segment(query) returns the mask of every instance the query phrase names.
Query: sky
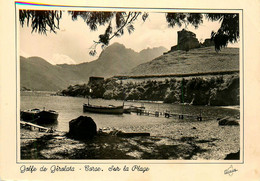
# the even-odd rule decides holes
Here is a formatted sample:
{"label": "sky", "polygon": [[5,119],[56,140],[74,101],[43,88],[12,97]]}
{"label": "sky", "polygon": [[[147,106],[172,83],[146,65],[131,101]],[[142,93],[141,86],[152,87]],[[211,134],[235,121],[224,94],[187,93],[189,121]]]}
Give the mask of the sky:
{"label": "sky", "polygon": [[[99,45],[97,49],[97,56],[89,56],[90,47],[93,45],[93,41],[98,41],[98,36],[104,33],[106,26],[100,26],[97,31],[91,31],[81,18],[73,22],[67,12],[64,12],[61,20],[60,21],[60,30],[57,30],[57,34],[48,32],[47,35],[35,33],[31,33],[31,27],[23,26],[25,27],[20,27],[20,55],[25,57],[38,56],[43,58],[51,64],[60,64],[64,63],[71,64],[75,64],[92,61],[97,59],[102,50]],[[137,52],[139,52],[144,49],[162,46],[170,50],[171,47],[177,44],[177,32],[185,28],[176,26],[173,28],[168,27],[165,16],[165,13],[150,13],[148,18],[144,23],[139,16],[138,20],[134,22],[135,31],[129,35],[126,31],[123,36],[114,38],[110,41],[110,45],[116,42],[124,44],[126,48],[130,48]],[[186,30],[194,32],[198,40],[203,42],[205,38],[210,38],[211,32],[217,30],[220,25],[218,22],[211,22],[204,19],[204,22],[196,29],[189,25]]]}

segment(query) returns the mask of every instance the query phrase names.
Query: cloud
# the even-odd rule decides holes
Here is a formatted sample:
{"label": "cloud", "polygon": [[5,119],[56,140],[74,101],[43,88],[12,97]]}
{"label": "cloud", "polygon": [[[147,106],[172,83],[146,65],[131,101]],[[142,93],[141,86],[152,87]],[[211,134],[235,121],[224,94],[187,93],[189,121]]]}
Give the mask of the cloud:
{"label": "cloud", "polygon": [[31,55],[30,55],[24,51],[22,50],[20,50],[20,56],[22,56],[26,58],[31,57]]}
{"label": "cloud", "polygon": [[49,62],[54,65],[57,64],[76,64],[76,63],[73,59],[66,55],[62,54],[54,54],[50,60]]}

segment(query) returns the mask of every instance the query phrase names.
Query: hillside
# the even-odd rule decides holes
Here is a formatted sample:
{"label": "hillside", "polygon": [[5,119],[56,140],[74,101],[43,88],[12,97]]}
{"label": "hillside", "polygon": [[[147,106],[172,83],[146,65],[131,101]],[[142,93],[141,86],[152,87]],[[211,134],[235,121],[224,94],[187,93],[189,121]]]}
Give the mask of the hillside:
{"label": "hillside", "polygon": [[138,66],[132,69],[128,75],[152,75],[157,74],[155,75],[170,74],[182,74],[203,72],[237,70],[239,70],[239,48],[226,48],[222,49],[219,53],[216,52],[213,46],[208,47],[193,49],[187,52],[181,50],[173,51],[158,57],[151,61],[146,63],[141,64]]}
{"label": "hillside", "polygon": [[146,49],[138,53],[130,49],[125,48],[125,46],[118,43],[114,43],[103,51],[97,60],[87,63],[83,63],[75,65],[61,64],[63,65],[53,65],[49,63],[45,60],[39,57],[32,57],[28,58],[20,57],[21,88],[23,87],[34,90],[52,90],[54,91],[66,88],[70,85],[80,84],[83,83],[87,83],[90,76],[97,76],[110,77],[120,73],[127,72],[133,68],[141,63],[147,62],[163,54],[163,52],[168,51],[163,47],[148,49]]}
{"label": "hillside", "polygon": [[20,79],[21,87],[25,87],[34,90],[57,90],[68,86],[68,82],[71,83],[76,80],[80,80],[81,78],[77,73],[77,72],[68,71],[57,66],[53,65],[49,63],[45,60],[39,57],[32,57],[28,58],[20,57]]}
{"label": "hillside", "polygon": [[[160,56],[149,62],[140,65],[133,69],[132,74],[134,76],[127,80],[127,76],[118,76],[118,78],[122,80],[114,79],[107,79],[103,82],[97,82],[96,84],[84,85],[78,85],[64,90],[60,92],[60,95],[79,96],[87,96],[90,89],[96,89],[95,93],[90,96],[95,97],[109,99],[134,100],[162,101],[166,103],[179,103],[183,102],[188,104],[197,105],[211,105],[218,106],[239,105],[240,96],[239,83],[239,75],[237,72],[239,69],[239,48],[226,48],[218,53],[215,52],[214,47],[205,47],[203,48],[196,48],[189,51],[188,52],[180,50],[171,51]],[[168,74],[178,74],[183,77],[184,73],[186,77],[179,79],[172,77],[166,75]],[[204,77],[197,76],[198,73]],[[191,75],[197,75],[192,77],[187,77]],[[163,77],[162,79],[158,79],[158,77]],[[222,75],[224,71],[226,75]]]}

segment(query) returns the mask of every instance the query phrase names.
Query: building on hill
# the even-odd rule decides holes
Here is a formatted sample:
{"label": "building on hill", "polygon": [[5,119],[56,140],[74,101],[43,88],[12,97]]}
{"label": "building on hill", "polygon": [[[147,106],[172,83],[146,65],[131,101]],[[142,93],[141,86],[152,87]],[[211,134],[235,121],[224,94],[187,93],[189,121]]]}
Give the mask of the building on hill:
{"label": "building on hill", "polygon": [[192,42],[197,45],[199,44],[199,43],[196,37],[196,34],[190,31],[188,31],[184,29],[181,30],[183,31],[179,31],[177,32],[178,34],[178,45],[181,45],[187,43]]}
{"label": "building on hill", "polygon": [[209,38],[210,39],[205,39],[203,44],[201,44],[205,47],[214,46],[215,45],[214,42],[215,41],[213,41]]}
{"label": "building on hill", "polygon": [[88,84],[90,84],[102,82],[104,81],[104,77],[99,77],[91,76],[90,78],[89,76],[89,80]]}
{"label": "building on hill", "polygon": [[184,29],[181,29],[183,30],[177,32],[178,34],[177,45],[176,45],[172,47],[171,48],[170,52],[174,51],[179,50],[189,51],[191,49],[203,47],[214,46],[214,42],[209,39],[205,39],[204,43],[202,44],[200,43],[196,37],[196,34],[190,31],[188,31]]}
{"label": "building on hill", "polygon": [[187,51],[191,49],[198,48],[201,46],[201,45],[196,37],[196,34],[190,31],[188,31],[184,29],[181,29],[183,30],[177,32],[178,34],[178,38],[177,45],[172,47],[171,46],[171,51],[179,50],[183,50]]}

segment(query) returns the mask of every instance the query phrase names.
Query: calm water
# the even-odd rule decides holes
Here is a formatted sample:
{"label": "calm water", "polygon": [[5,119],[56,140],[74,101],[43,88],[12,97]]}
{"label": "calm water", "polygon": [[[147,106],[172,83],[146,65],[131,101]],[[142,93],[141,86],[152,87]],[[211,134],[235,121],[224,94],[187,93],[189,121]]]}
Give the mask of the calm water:
{"label": "calm water", "polygon": [[[57,123],[47,126],[51,126],[58,130],[63,131],[69,131],[69,121],[76,118],[81,115],[89,116],[93,118],[96,123],[98,128],[111,127],[122,129],[126,127],[147,126],[157,124],[161,124],[169,122],[178,121],[173,118],[154,117],[144,116],[139,116],[134,113],[130,114],[116,115],[101,114],[89,113],[83,113],[83,103],[87,103],[88,100],[84,98],[69,97],[59,96],[51,96],[51,94],[47,92],[21,92],[21,102],[20,109],[22,110],[36,108],[40,108],[51,109],[57,111],[59,115]],[[170,111],[174,113],[179,113],[197,115],[201,112],[203,116],[214,118],[220,118],[220,117],[237,115],[239,114],[239,110],[208,106],[199,106],[181,105],[173,104],[151,103],[144,103],[144,105],[147,110],[151,110],[158,111],[162,112],[166,110]],[[96,105],[122,105],[122,101],[111,100],[95,99],[90,99],[90,103]],[[124,105],[130,105],[141,106],[141,102],[130,102],[126,101]],[[191,118],[188,120],[183,121],[195,121],[195,118]]]}

